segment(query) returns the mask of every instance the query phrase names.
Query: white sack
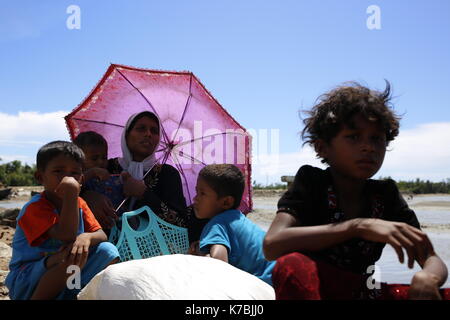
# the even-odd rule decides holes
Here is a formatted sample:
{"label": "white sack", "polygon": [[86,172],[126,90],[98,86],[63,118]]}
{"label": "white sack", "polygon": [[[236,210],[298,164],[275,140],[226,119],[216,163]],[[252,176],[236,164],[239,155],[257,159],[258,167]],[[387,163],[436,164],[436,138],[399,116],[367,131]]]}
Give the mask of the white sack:
{"label": "white sack", "polygon": [[213,258],[189,255],[176,254],[129,261],[112,265],[95,276],[79,294],[77,299],[84,300],[220,300],[236,299],[243,300],[272,300],[276,298],[273,288],[262,280],[227,263]]}

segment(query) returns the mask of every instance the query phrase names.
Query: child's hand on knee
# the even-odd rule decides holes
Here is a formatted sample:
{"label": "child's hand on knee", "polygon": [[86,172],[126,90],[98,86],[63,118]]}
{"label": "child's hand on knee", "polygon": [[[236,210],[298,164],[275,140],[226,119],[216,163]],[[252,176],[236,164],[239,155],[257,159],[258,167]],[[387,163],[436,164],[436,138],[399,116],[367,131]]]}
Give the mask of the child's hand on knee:
{"label": "child's hand on knee", "polygon": [[73,246],[70,245],[66,246],[62,246],[57,253],[50,255],[45,262],[45,265],[46,269],[50,269],[58,265],[66,264],[67,261],[71,251],[72,247]]}
{"label": "child's hand on knee", "polygon": [[438,280],[436,276],[428,272],[422,270],[416,273],[413,278],[408,294],[408,298],[414,300],[443,300],[439,292]]}
{"label": "child's hand on knee", "polygon": [[83,233],[79,235],[78,235],[76,239],[71,248],[70,253],[69,259],[71,263],[71,264],[79,266],[81,270],[82,269],[86,263],[88,258],[89,250],[91,243],[91,237],[89,233]]}

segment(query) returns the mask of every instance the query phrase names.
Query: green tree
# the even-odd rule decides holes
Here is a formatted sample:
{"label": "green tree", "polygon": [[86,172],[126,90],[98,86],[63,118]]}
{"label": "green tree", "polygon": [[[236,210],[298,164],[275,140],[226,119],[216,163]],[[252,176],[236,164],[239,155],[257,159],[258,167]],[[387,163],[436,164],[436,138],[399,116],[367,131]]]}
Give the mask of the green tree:
{"label": "green tree", "polygon": [[21,161],[15,160],[14,161],[0,165],[0,184],[11,186],[24,186],[37,185],[37,182],[35,181],[34,174],[36,167],[35,165],[31,166],[27,165],[29,164],[22,165]]}

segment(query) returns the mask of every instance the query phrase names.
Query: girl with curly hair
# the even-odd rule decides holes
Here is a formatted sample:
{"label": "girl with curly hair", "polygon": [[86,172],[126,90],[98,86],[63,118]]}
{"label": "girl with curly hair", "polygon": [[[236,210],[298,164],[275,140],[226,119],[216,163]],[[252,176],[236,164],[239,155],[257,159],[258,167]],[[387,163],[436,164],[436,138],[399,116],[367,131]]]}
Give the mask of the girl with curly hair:
{"label": "girl with curly hair", "polygon": [[[387,146],[399,134],[399,119],[390,106],[391,93],[389,81],[384,92],[373,91],[356,83],[341,86],[321,96],[304,121],[305,127],[302,132],[305,142],[311,145],[328,168],[324,170],[307,165],[302,166],[297,173],[293,184],[279,201],[277,215],[264,238],[264,252],[267,259],[277,261],[272,277],[277,299],[443,299],[450,299],[450,289],[438,289],[447,280],[447,268],[435,252],[432,244],[426,234],[420,230],[420,225],[414,212],[410,209],[398,190],[394,181],[389,179],[381,181],[371,179],[382,166]],[[401,263],[405,260],[404,249],[407,254],[409,268],[413,267],[415,260],[423,269],[414,275],[411,285],[397,285],[373,282],[371,278],[375,263],[380,257],[385,244],[390,244],[395,250]]]}

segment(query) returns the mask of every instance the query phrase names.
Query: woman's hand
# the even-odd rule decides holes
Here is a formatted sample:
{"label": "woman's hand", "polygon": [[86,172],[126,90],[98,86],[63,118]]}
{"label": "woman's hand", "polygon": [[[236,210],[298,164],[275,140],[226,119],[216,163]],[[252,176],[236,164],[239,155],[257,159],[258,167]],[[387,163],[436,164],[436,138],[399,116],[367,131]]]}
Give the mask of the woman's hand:
{"label": "woman's hand", "polygon": [[118,220],[118,216],[116,214],[112,204],[110,200],[104,195],[97,192],[91,191],[87,191],[83,193],[83,198],[86,202],[93,213],[95,217],[102,227],[104,229],[110,229],[115,225],[114,221]]}
{"label": "woman's hand", "polygon": [[408,293],[408,299],[415,300],[443,300],[439,292],[438,279],[435,275],[422,270],[416,273],[413,278]]}
{"label": "woman's hand", "polygon": [[421,266],[428,257],[434,253],[433,247],[427,235],[423,232],[405,223],[394,222],[378,219],[363,219],[354,219],[354,227],[356,232],[355,236],[370,241],[386,243],[390,244],[395,250],[401,263],[403,263],[404,259],[403,247],[406,251],[408,256],[408,267],[412,269],[415,259]]}
{"label": "woman's hand", "polygon": [[123,191],[126,196],[130,196],[134,197],[141,198],[145,192],[147,188],[143,180],[138,180],[134,178],[127,172],[121,172],[121,177],[123,181]]}

